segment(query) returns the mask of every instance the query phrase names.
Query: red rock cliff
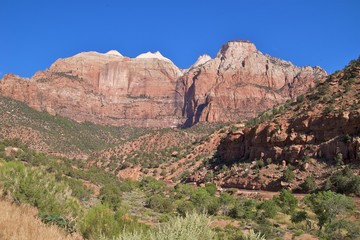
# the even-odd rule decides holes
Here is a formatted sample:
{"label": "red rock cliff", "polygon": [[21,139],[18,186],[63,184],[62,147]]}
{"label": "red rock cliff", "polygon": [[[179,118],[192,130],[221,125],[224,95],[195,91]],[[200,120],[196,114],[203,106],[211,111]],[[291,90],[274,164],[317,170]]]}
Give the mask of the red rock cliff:
{"label": "red rock cliff", "polygon": [[307,91],[310,87],[314,86],[314,82],[326,76],[326,72],[318,67],[296,67],[292,63],[265,55],[258,51],[253,43],[246,41],[232,41],[224,45],[218,53],[215,59],[209,60],[198,66],[191,68],[181,79],[181,86],[185,93],[183,113],[187,117],[189,125],[201,121],[216,122],[220,121],[225,122],[231,122],[245,119],[256,116],[259,113],[277,104],[285,102],[288,98],[293,98]]}
{"label": "red rock cliff", "polygon": [[40,111],[47,111],[52,115],[58,114],[79,121],[89,121],[102,124],[119,125],[127,125],[145,127],[166,127],[184,124],[191,125],[199,121],[218,122],[229,122],[242,120],[256,115],[257,113],[305,92],[317,79],[321,78],[327,74],[319,67],[297,67],[288,62],[265,55],[258,51],[253,43],[242,41],[229,42],[222,47],[214,60],[204,54],[190,69],[182,71],[169,60],[157,52],[143,54],[135,58],[124,57],[116,51],[111,51],[105,54],[94,52],[81,53],[69,58],[57,60],[48,70],[38,72],[30,79],[21,78],[13,74],[5,75],[0,84],[0,94],[18,100],[25,102],[30,106]]}

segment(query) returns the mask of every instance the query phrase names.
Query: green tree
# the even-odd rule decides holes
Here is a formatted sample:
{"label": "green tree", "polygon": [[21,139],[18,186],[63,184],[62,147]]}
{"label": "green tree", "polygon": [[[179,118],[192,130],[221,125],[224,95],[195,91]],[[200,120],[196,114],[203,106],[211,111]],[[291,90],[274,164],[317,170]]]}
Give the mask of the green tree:
{"label": "green tree", "polygon": [[331,224],[335,220],[339,214],[344,214],[353,211],[355,207],[354,203],[352,199],[344,195],[335,193],[330,191],[324,191],[326,192],[321,192],[314,194],[309,195],[305,198],[305,202],[314,212],[317,215],[319,228],[322,229],[324,225]]}
{"label": "green tree", "polygon": [[95,206],[88,210],[80,221],[80,230],[82,234],[85,239],[98,239],[102,236],[109,238],[115,237],[120,233],[120,229],[115,219],[115,215],[113,211],[108,207],[104,205],[100,204]]}
{"label": "green tree", "polygon": [[304,221],[308,218],[308,215],[306,211],[298,211],[294,212],[291,216],[291,221],[294,223],[298,223]]}
{"label": "green tree", "polygon": [[298,201],[296,198],[289,190],[284,189],[280,192],[279,196],[275,196],[273,199],[282,210],[285,213],[289,214],[293,213],[297,206],[298,202]]}
{"label": "green tree", "polygon": [[258,206],[259,214],[267,218],[271,218],[275,217],[276,213],[277,213],[278,207],[275,202],[276,201],[270,200],[265,200]]}
{"label": "green tree", "polygon": [[206,191],[212,196],[214,196],[217,190],[217,188],[215,184],[211,183],[206,183],[205,186]]}
{"label": "green tree", "polygon": [[112,184],[107,184],[103,186],[100,191],[99,198],[100,199],[102,204],[105,204],[112,208],[115,212],[121,205],[121,194],[120,190],[116,185]]}

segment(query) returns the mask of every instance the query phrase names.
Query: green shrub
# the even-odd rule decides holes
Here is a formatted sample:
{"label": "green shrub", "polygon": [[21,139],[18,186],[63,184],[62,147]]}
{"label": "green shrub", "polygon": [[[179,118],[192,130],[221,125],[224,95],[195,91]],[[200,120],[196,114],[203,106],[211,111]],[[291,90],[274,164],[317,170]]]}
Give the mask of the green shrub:
{"label": "green shrub", "polygon": [[185,217],[187,213],[190,213],[194,211],[195,207],[193,203],[189,201],[181,201],[181,202],[177,204],[177,208],[176,209],[177,211],[180,215],[181,216]]}
{"label": "green shrub", "polygon": [[320,229],[325,225],[330,224],[337,219],[338,215],[343,215],[348,212],[352,212],[355,207],[354,203],[352,199],[343,195],[335,193],[330,191],[321,192],[314,194],[309,195],[305,197],[305,202],[313,211],[317,216]]}
{"label": "green shrub", "polygon": [[211,183],[206,183],[205,186],[205,190],[212,196],[214,196],[217,190],[217,188],[215,184]]}
{"label": "green shrub", "polygon": [[3,195],[10,195],[16,202],[27,203],[39,209],[40,213],[52,215],[56,215],[64,217],[68,219],[73,219],[77,217],[81,210],[79,201],[71,195],[71,191],[67,185],[62,182],[58,183],[53,175],[50,175],[41,169],[26,167],[22,163],[16,162],[8,162],[0,166],[0,185],[3,190]]}
{"label": "green shrub", "polygon": [[244,219],[254,219],[256,215],[256,205],[257,205],[256,201],[255,201],[251,199],[242,200],[242,199],[237,201],[232,209],[230,210],[229,215],[229,216],[233,218]]}
{"label": "green shrub", "polygon": [[274,218],[278,210],[278,206],[276,205],[275,201],[271,200],[265,200],[258,206],[259,214],[265,217],[266,218]]}
{"label": "green shrub", "polygon": [[317,187],[315,180],[313,176],[310,176],[306,177],[306,178],[303,184],[303,188],[306,192],[310,192],[316,189],[316,185]]}
{"label": "green shrub", "polygon": [[72,233],[76,231],[74,221],[70,221],[70,220],[58,215],[41,214],[40,213],[38,217],[42,220],[40,221],[44,222],[46,224],[56,225],[61,228],[65,229],[67,232]]}
{"label": "green shrub", "polygon": [[115,212],[121,205],[121,193],[119,188],[113,184],[105,184],[101,189],[99,195],[99,199],[100,199],[102,204],[105,204],[112,208]]}
{"label": "green shrub", "polygon": [[149,197],[146,202],[147,207],[148,207],[156,211],[163,213],[169,213],[173,211],[174,207],[172,200],[166,197],[159,194],[156,194]]}
{"label": "green shrub", "polygon": [[327,186],[323,186],[325,190],[332,190],[339,193],[348,194],[355,194],[360,197],[360,176],[354,174],[352,170],[350,168],[346,168],[333,174],[330,178],[326,183]]}
{"label": "green shrub", "polygon": [[185,240],[193,239],[200,240],[212,240],[215,236],[215,232],[211,229],[210,224],[210,219],[206,215],[193,212],[194,213],[188,213],[184,218],[180,217],[174,217],[168,222],[163,225],[161,225],[158,229],[151,233],[150,240],[170,240],[168,239]]}
{"label": "green shrub", "polygon": [[257,233],[253,231],[255,230],[251,229],[250,230],[243,238],[243,240],[266,240],[265,236],[260,232],[257,232]]}
{"label": "green shrub", "polygon": [[296,198],[289,190],[283,189],[278,196],[274,196],[274,198],[273,199],[282,210],[285,213],[289,214],[293,213],[297,206],[298,202],[298,201]]}
{"label": "green shrub", "polygon": [[284,170],[283,175],[283,180],[287,182],[291,182],[295,179],[295,175],[293,171],[288,167]]}
{"label": "green shrub", "polygon": [[88,210],[80,221],[80,230],[82,234],[85,239],[98,239],[103,236],[110,238],[117,236],[120,232],[120,228],[115,219],[115,215],[113,211],[108,207],[104,205],[100,204],[93,207]]}
{"label": "green shrub", "polygon": [[308,218],[308,215],[306,211],[295,211],[291,216],[291,221],[294,223],[298,223],[304,221]]}

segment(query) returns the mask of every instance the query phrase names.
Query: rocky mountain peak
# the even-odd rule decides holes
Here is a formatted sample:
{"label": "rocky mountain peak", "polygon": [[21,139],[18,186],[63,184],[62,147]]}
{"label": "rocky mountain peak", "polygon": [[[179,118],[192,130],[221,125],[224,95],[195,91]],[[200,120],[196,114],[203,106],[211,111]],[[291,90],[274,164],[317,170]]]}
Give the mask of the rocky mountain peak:
{"label": "rocky mountain peak", "polygon": [[189,68],[192,68],[197,67],[213,59],[209,56],[210,55],[204,54],[200,56],[199,57],[195,63]]}
{"label": "rocky mountain peak", "polygon": [[107,55],[113,55],[122,57],[124,55],[120,54],[117,50],[111,50],[106,53],[104,54]]}
{"label": "rocky mountain peak", "polygon": [[217,55],[218,58],[233,58],[237,59],[244,58],[249,55],[258,51],[256,47],[252,42],[245,40],[240,40],[238,41],[230,41],[223,45]]}
{"label": "rocky mountain peak", "polygon": [[149,52],[144,53],[137,56],[136,59],[158,59],[163,61],[172,62],[171,60],[165,57],[158,51],[154,52],[154,53],[149,51]]}
{"label": "rocky mountain peak", "polygon": [[301,68],[295,66],[289,62],[266,56],[256,49],[255,45],[248,41],[230,41],[224,45],[214,59],[207,55],[201,55],[190,69],[182,71],[170,60],[157,51],[144,53],[134,58],[123,57],[118,51],[112,50],[104,54],[96,52],[83,52],[71,57],[59,59],[44,71],[39,71],[30,79],[21,79],[15,76],[4,77],[5,81],[0,81],[0,95],[5,96],[28,103],[28,105],[38,110],[60,115],[79,121],[89,121],[97,123],[112,125],[125,125],[147,127],[166,127],[186,124],[190,126],[198,122],[231,122],[245,120],[273,106],[304,93],[327,73],[318,68],[314,69],[309,67]]}

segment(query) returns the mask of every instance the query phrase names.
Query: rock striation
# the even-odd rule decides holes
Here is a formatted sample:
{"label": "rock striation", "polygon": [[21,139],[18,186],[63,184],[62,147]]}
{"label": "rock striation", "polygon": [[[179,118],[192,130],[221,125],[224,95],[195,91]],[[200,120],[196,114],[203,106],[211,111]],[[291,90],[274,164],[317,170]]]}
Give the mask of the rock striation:
{"label": "rock striation", "polygon": [[142,127],[166,127],[184,125],[190,126],[198,122],[230,122],[239,121],[253,117],[258,113],[307,91],[316,81],[326,76],[326,72],[318,67],[297,67],[290,63],[264,54],[257,50],[254,44],[247,41],[231,41],[224,45],[214,59],[207,55],[203,55],[188,70],[181,70],[169,59],[163,56],[158,52],[141,54],[135,58],[130,58],[123,56],[116,50],[112,50],[104,54],[93,52],[84,52],[68,58],[56,60],[47,70],[37,72],[31,79],[19,77],[13,74],[6,74],[0,82],[0,95],[12,98],[26,103],[38,111],[46,111],[54,115],[58,114],[79,121],[89,121],[101,124],[118,125],[126,125]]}
{"label": "rock striation", "polygon": [[345,163],[360,161],[360,102],[359,98],[360,86],[360,59],[357,64],[353,64],[335,74],[331,75],[327,80],[320,84],[310,93],[299,99],[299,101],[283,105],[285,109],[269,121],[236,131],[232,132],[224,139],[218,148],[218,154],[221,159],[226,162],[237,162],[243,160],[248,160],[253,161],[257,159],[264,159],[270,158],[275,162],[280,163],[285,160],[287,163],[296,164],[306,158],[322,159],[330,163],[341,161]]}
{"label": "rock striation", "polygon": [[248,41],[232,41],[224,45],[218,53],[216,57],[190,69],[181,79],[181,89],[184,94],[184,103],[183,114],[186,116],[188,125],[203,121],[212,122],[231,122],[248,119],[273,106],[284,102],[289,99],[304,93],[310,88],[314,86],[314,81],[322,79],[327,73],[319,67],[298,67],[289,62],[266,55],[257,50],[254,44]]}
{"label": "rock striation", "polygon": [[30,79],[24,79],[12,74],[5,75],[0,84],[0,94],[24,102],[39,111],[46,111],[53,115],[58,114],[79,121],[89,121],[102,124],[117,125],[127,125],[141,127],[160,127],[177,126],[183,122],[181,115],[176,113],[179,104],[177,99],[181,99],[175,89],[178,79],[181,75],[181,71],[170,61],[159,58],[137,58],[133,59],[126,57],[115,51],[111,51],[105,54],[94,52],[81,53],[69,58],[57,60],[48,70],[38,72]]}

